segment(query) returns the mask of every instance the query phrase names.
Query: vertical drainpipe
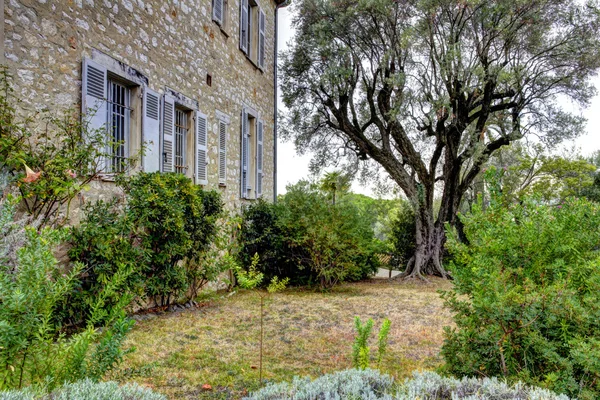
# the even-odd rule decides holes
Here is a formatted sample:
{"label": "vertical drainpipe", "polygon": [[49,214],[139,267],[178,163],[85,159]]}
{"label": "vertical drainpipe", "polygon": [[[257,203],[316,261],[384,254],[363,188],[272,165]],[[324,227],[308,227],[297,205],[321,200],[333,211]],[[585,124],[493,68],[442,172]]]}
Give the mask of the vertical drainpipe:
{"label": "vertical drainpipe", "polygon": [[274,49],[274,60],[273,64],[274,78],[274,123],[273,127],[274,143],[273,147],[274,155],[273,184],[273,202],[277,203],[277,131],[278,125],[277,121],[278,115],[278,106],[277,108],[278,94],[277,79],[278,75],[277,70],[278,31],[278,10],[289,5],[291,0],[285,0],[280,3],[276,0],[275,17],[275,26]]}
{"label": "vertical drainpipe", "polygon": [[0,0],[0,64],[5,64],[5,53],[4,42],[5,38],[4,7],[4,0]]}

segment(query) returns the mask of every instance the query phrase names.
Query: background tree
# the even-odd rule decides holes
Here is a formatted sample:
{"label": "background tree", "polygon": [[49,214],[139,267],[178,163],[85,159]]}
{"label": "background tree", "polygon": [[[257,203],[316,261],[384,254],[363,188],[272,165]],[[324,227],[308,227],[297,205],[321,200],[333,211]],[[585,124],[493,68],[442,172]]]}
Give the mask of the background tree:
{"label": "background tree", "polygon": [[[316,163],[325,164],[338,160],[338,154],[345,153],[353,163],[370,159],[375,162],[362,164],[380,166],[408,197],[415,211],[415,252],[402,276],[419,277],[424,273],[447,276],[441,263],[445,223],[455,224],[458,208],[465,193],[491,155],[501,147],[532,133],[552,144],[577,136],[582,130],[583,120],[560,109],[559,96],[570,98],[576,103],[586,105],[595,92],[588,80],[600,67],[599,24],[600,15],[596,4],[559,0],[524,1],[438,0],[297,0],[295,24],[297,33],[289,51],[284,54],[282,64],[284,101],[290,111],[284,131],[285,137],[294,139],[299,150],[314,150]],[[441,196],[440,212],[434,213],[434,196],[438,192]]]}
{"label": "background tree", "polygon": [[331,194],[332,200],[332,204],[335,205],[336,201],[336,195],[341,193],[342,194],[348,192],[350,189],[350,177],[346,175],[339,171],[335,171],[326,173],[320,182],[320,186],[322,190],[326,192]]}

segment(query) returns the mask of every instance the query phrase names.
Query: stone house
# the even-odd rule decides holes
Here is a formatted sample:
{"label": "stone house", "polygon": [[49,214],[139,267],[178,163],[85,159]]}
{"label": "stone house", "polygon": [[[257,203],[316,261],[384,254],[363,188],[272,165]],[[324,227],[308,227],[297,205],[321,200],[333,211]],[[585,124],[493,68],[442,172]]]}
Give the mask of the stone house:
{"label": "stone house", "polygon": [[277,9],[286,5],[286,0],[0,0],[4,18],[1,28],[4,62],[8,66],[16,93],[22,101],[19,107],[27,111],[43,109],[80,109],[92,128],[106,129],[107,141],[111,141],[102,181],[94,183],[99,193],[111,193],[111,174],[120,170],[124,158],[139,154],[140,169],[144,171],[182,172],[196,183],[220,191],[227,208],[236,209],[247,200],[261,197],[272,199],[275,194],[276,153],[275,62]]}

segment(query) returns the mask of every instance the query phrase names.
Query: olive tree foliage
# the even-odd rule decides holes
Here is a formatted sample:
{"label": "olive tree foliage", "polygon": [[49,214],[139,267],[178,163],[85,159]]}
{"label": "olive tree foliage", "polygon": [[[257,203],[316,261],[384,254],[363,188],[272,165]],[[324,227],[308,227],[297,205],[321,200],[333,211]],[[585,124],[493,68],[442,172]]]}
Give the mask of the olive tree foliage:
{"label": "olive tree foliage", "polygon": [[[314,151],[316,163],[323,165],[340,160],[342,153],[355,165],[380,167],[407,196],[416,212],[416,249],[403,276],[420,277],[424,274],[447,275],[441,263],[445,223],[454,224],[461,200],[491,155],[503,146],[529,135],[536,135],[549,145],[574,137],[582,131],[583,119],[561,109],[558,99],[568,98],[585,107],[595,92],[590,80],[600,66],[599,25],[600,16],[596,3],[558,0],[296,0],[296,36],[281,60],[283,99],[290,112],[284,122],[283,137],[294,140],[299,151]],[[434,213],[434,196],[442,198],[439,211]]]}

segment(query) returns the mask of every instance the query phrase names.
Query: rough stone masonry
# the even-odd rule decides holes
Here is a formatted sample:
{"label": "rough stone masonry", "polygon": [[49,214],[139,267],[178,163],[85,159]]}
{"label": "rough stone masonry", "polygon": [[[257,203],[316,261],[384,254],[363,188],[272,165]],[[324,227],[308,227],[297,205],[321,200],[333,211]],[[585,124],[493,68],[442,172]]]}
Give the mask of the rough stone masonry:
{"label": "rough stone masonry", "polygon": [[[13,86],[21,101],[19,108],[29,114],[46,108],[55,113],[68,109],[80,110],[82,102],[82,66],[85,58],[106,66],[109,74],[131,90],[131,119],[127,140],[130,151],[141,143],[142,119],[141,99],[144,91],[150,89],[161,95],[168,93],[178,99],[184,111],[199,111],[207,116],[207,188],[219,190],[229,209],[236,209],[245,201],[240,194],[240,166],[242,110],[248,108],[254,118],[264,120],[263,157],[263,197],[270,199],[273,195],[273,180],[274,72],[273,67],[276,5],[282,0],[225,0],[222,4],[223,14],[221,23],[214,22],[213,3],[208,0],[6,0],[4,7],[4,60],[13,78]],[[226,179],[219,184],[219,136],[220,122],[225,122],[226,140]],[[243,31],[250,31],[248,55],[240,49],[240,13],[249,10]],[[262,68],[258,67],[258,31],[261,15],[264,11],[264,62]],[[110,182],[98,182],[94,185],[100,194],[113,192]],[[189,163],[193,163],[193,150],[187,149],[186,154],[191,155]],[[249,156],[257,156],[257,149],[252,148]],[[193,177],[193,165],[185,173]],[[193,149],[192,138],[185,143]],[[251,160],[247,168],[256,168]]]}

